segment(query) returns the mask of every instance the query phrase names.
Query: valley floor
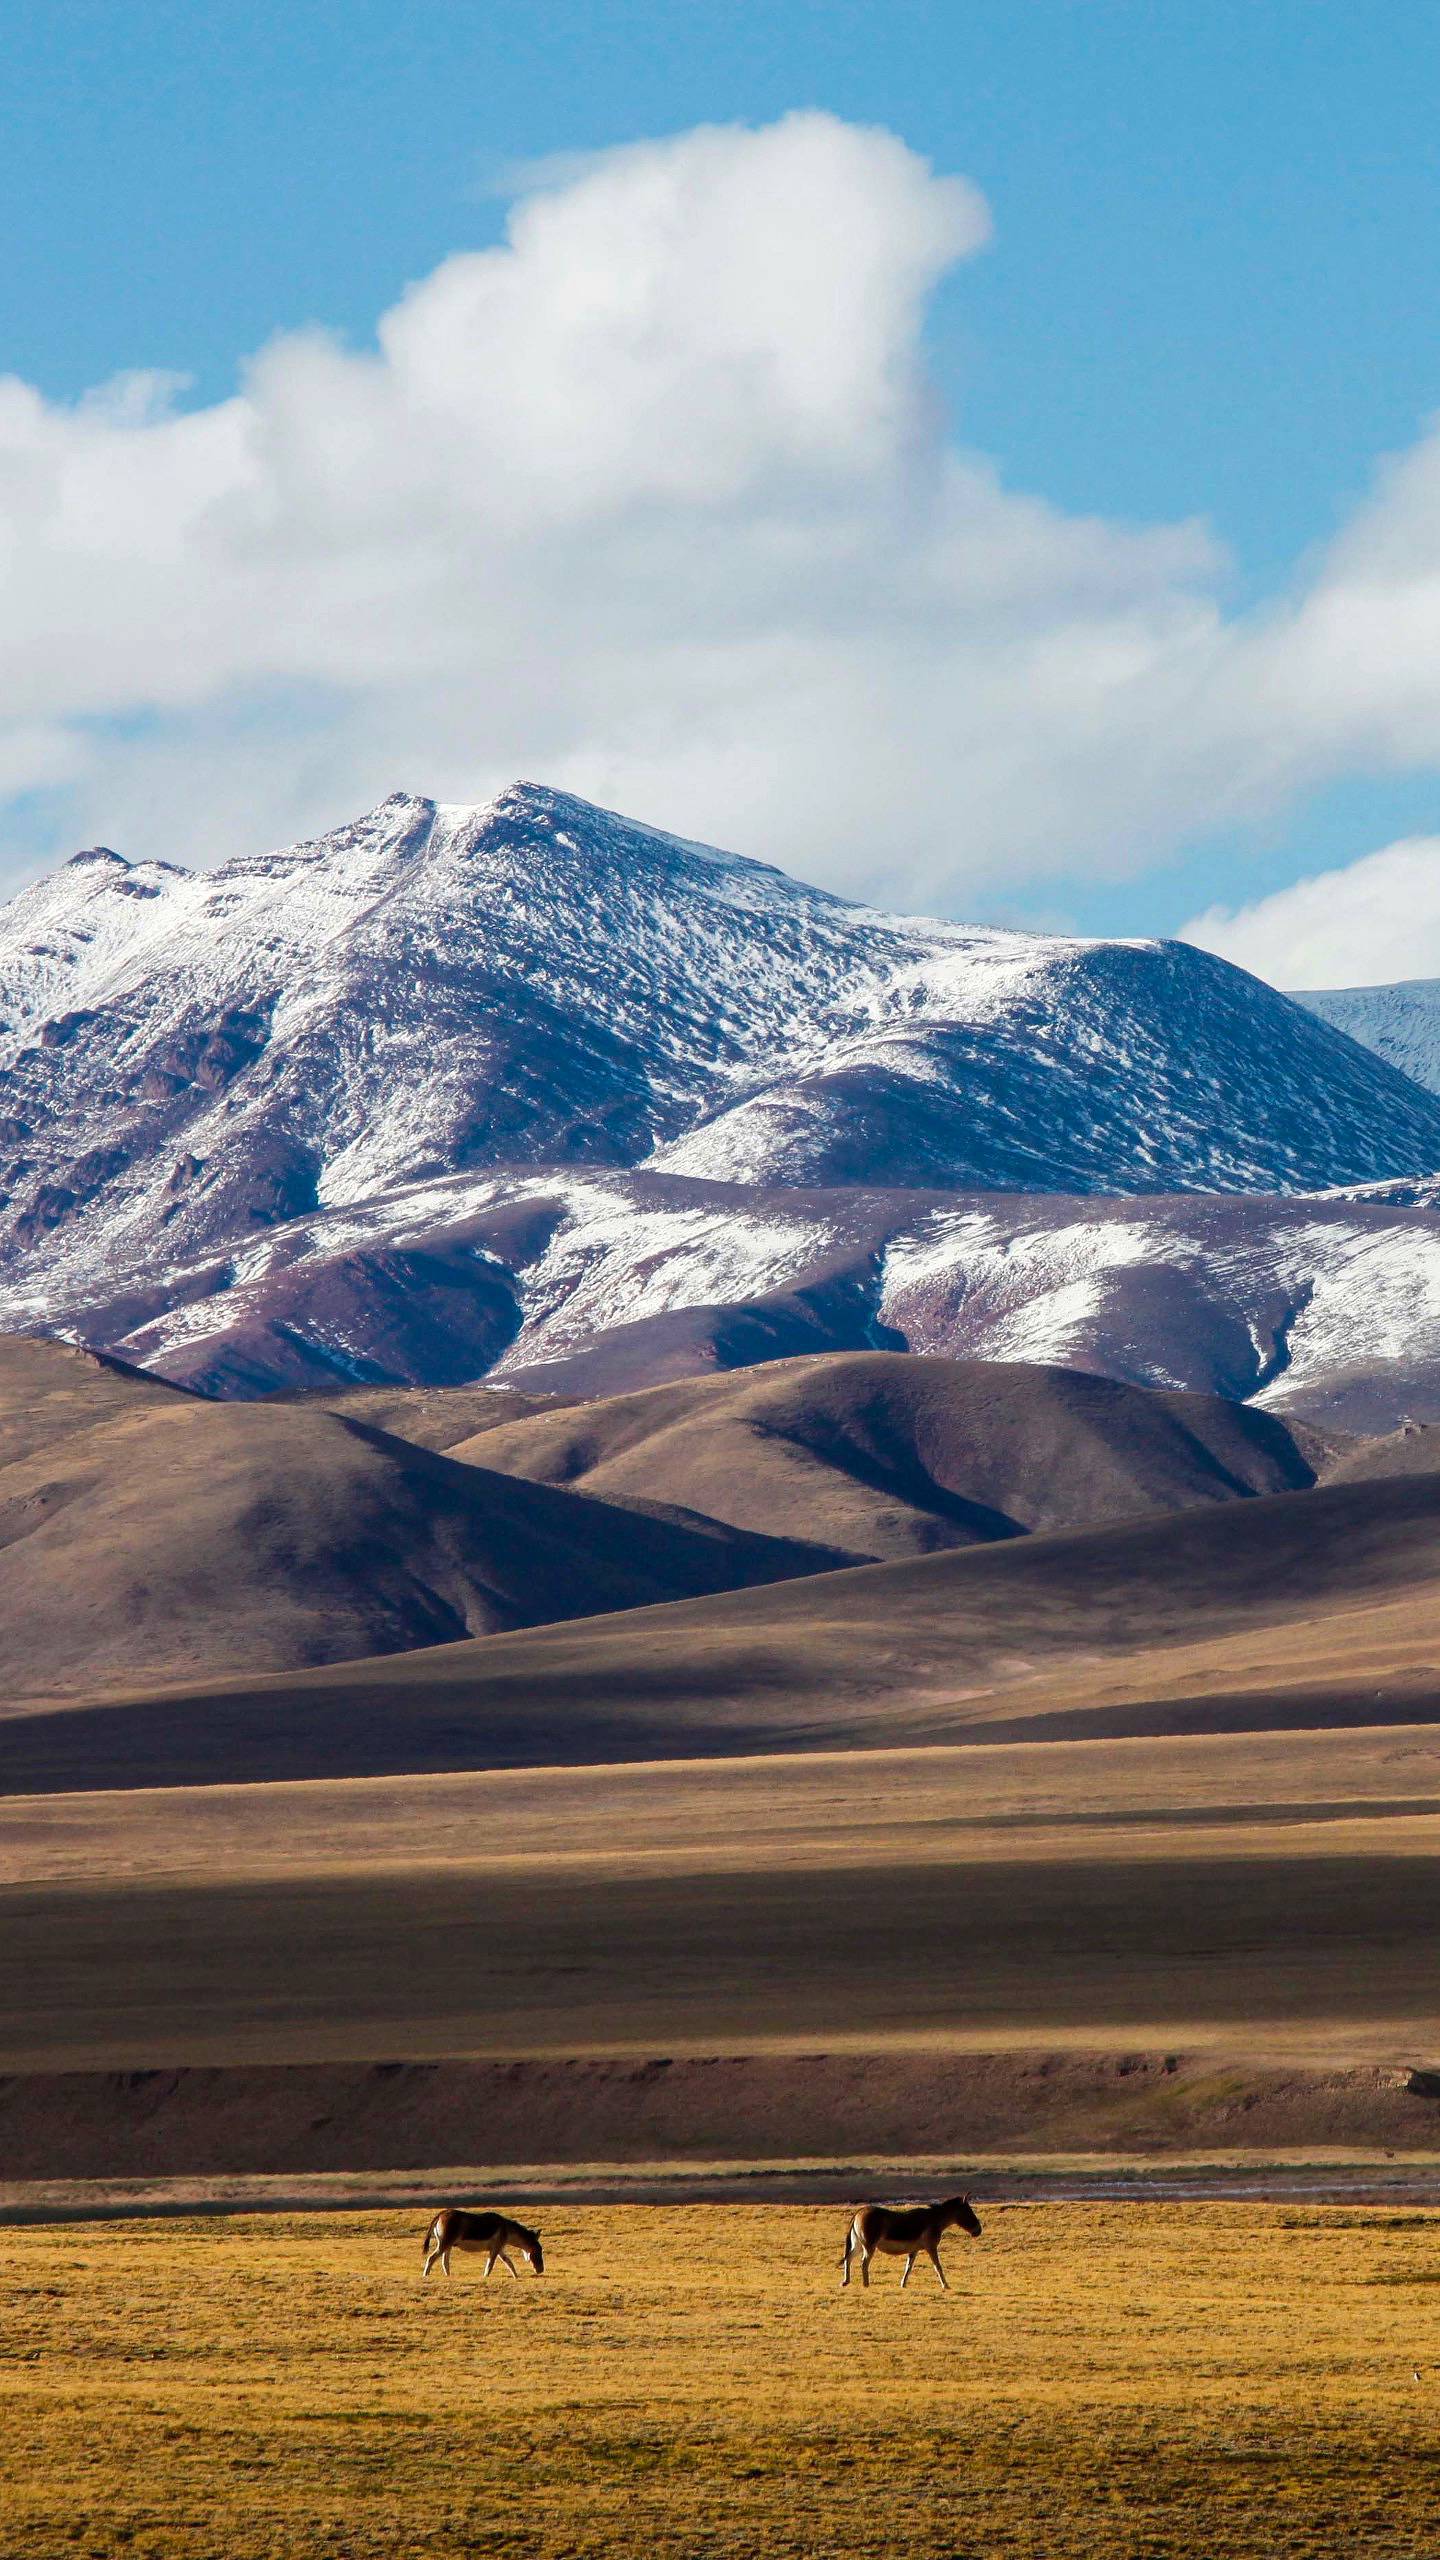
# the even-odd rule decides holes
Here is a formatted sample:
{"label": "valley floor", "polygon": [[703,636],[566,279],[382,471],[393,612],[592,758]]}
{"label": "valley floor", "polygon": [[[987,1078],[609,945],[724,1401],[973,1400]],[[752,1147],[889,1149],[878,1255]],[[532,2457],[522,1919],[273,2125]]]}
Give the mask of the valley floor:
{"label": "valley floor", "polygon": [[[961,2051],[1203,2052],[1306,2064],[1435,2068],[1440,1936],[1440,1731],[1434,1725],[1289,1735],[1222,1735],[960,1748],[12,1799],[0,1809],[0,2071],[19,2074],[398,2062]],[[826,2124],[798,2086],[753,2150],[782,2158],[861,2140],[867,2149],[939,2148],[932,2134]],[[627,2156],[663,2153],[641,2107]],[[579,2124],[543,2156],[592,2157]],[[736,2147],[697,2125],[692,2150]],[[355,2157],[295,2161],[318,2167],[384,2165]],[[410,2158],[476,2158],[473,2143]],[[215,2159],[214,2168],[287,2163]]]}
{"label": "valley floor", "polygon": [[1440,2214],[1246,2204],[985,2203],[983,2240],[947,2242],[951,2294],[920,2270],[902,2297],[893,2262],[865,2293],[837,2289],[843,2210],[769,2206],[546,2209],[544,2280],[419,2282],[421,2213],[9,2230],[0,2237],[0,2538],[30,2560],[225,2553],[227,2560],[360,2560],[524,2553],[528,2560],[698,2560],[817,2553],[891,2560],[1255,2560],[1315,2560],[1351,2548],[1374,2560],[1423,2560],[1440,2532]]}

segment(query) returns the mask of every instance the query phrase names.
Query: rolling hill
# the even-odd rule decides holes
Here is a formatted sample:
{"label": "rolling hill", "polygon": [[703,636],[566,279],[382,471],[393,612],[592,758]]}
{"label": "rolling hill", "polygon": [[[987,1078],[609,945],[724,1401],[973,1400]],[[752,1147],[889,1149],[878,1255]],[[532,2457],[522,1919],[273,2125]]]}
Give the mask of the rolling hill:
{"label": "rolling hill", "polygon": [[541,1628],[310,1669],[173,1686],[115,1682],[110,1695],[52,1707],[14,1705],[0,1720],[0,1793],[290,1779],[946,1743],[1315,1728],[1440,1720],[1440,1477],[1419,1475],[1218,1504],[1117,1527],[1014,1539]]}
{"label": "rolling hill", "polygon": [[1310,1485],[1330,1443],[1219,1398],[1160,1396],[1065,1372],[864,1355],[810,1359],[577,1407],[497,1388],[353,1389],[334,1401],[210,1402],[68,1347],[22,1338],[0,1342],[0,1625],[12,1699],[361,1658],[835,1568],[848,1563]]}
{"label": "rolling hill", "polygon": [[373,1202],[296,1220],[248,1245],[243,1261],[186,1273],[173,1310],[140,1322],[131,1296],[91,1315],[128,1361],[212,1395],[242,1398],[278,1392],[383,1393],[449,1378],[469,1360],[471,1302],[502,1292],[521,1325],[500,1357],[484,1356],[485,1380],[519,1393],[574,1400],[824,1351],[899,1349],[954,1358],[1055,1363],[1153,1388],[1224,1395],[1344,1431],[1375,1434],[1440,1415],[1440,1221],[1430,1185],[1414,1180],[1337,1196],[1126,1199],[871,1190],[767,1191],[644,1172],[451,1177]]}
{"label": "rolling hill", "polygon": [[814,1572],[837,1560],[821,1547],[646,1514],[453,1461],[360,1422],[310,1407],[217,1405],[112,1373],[57,1345],[0,1344],[0,1444],[26,1420],[44,1439],[0,1467],[0,1619],[9,1697],[93,1690],[136,1678],[163,1680],[330,1662],[722,1588],[774,1573]]}
{"label": "rolling hill", "polygon": [[1219,1397],[1167,1395],[1064,1369],[868,1352],[793,1359],[498,1420],[450,1446],[455,1458],[613,1499],[659,1499],[774,1536],[780,1529],[876,1560],[1060,1527],[1094,1526],[1159,1510],[1307,1487],[1329,1452],[1320,1435]]}
{"label": "rolling hill", "polygon": [[[1185,1510],[1015,1537],[771,1585],[267,1675],[147,1682],[0,1714],[0,2138],[14,2175],[159,2178],[325,2165],[346,2172],[461,2153],[592,2160],[911,2150],[982,2139],[1006,2149],[1434,2143],[1431,2037],[1440,1928],[1440,1485],[1423,1432],[1343,1449],[1292,1439],[1262,1414],[1052,1373],[966,1372],[884,1356],[782,1367],[567,1411],[473,1388],[219,1407],[118,1375],[56,1346],[19,1345],[16,1362],[66,1378],[72,1408],[44,1461],[76,1524],[44,1592],[66,1585],[82,1640],[216,1605],[197,1578],[231,1560],[230,1630],[253,1655],[307,1633],[306,1600],[323,1600],[326,1635],[399,1607],[459,1606],[483,1570],[485,1606],[583,1605],[587,1574],[646,1570],[707,1530],[435,1453],[591,1433],[589,1475],[638,1467],[649,1499],[716,1480],[871,1528],[890,1505],[912,1539],[950,1477],[1001,1464],[1007,1499],[1121,1499],[1126,1476],[1152,1500],[1202,1487]],[[1339,1479],[1310,1490],[1205,1499],[1311,1463]],[[95,1590],[87,1536],[132,1577]],[[395,1436],[412,1403],[431,1450]],[[75,1425],[74,1396],[101,1398],[104,1418]],[[873,1482],[876,1460],[926,1475]]]}

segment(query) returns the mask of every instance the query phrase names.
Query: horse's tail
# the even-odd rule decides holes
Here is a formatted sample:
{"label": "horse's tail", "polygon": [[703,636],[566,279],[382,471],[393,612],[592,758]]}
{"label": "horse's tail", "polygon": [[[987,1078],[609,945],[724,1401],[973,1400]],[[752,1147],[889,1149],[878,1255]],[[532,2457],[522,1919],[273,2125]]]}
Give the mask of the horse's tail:
{"label": "horse's tail", "polygon": [[422,2254],[428,2255],[437,2239],[443,2217],[443,2213],[437,2212],[432,2218],[422,2238]]}

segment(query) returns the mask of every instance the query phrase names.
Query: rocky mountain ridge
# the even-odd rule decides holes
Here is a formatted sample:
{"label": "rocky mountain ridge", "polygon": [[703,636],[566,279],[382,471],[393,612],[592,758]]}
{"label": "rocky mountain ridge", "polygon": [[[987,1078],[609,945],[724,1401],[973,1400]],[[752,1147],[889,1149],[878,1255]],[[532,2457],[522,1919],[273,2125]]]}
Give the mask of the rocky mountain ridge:
{"label": "rocky mountain ridge", "polygon": [[[882,914],[542,788],[519,783],[479,810],[400,795],[319,840],[199,875],[93,848],[0,914],[0,1325],[74,1334],[224,1394],[351,1377],[451,1380],[570,1358],[622,1333],[640,1360],[708,1364],[704,1311],[742,1325],[724,1360],[867,1344],[1099,1362],[1148,1382],[1267,1392],[1318,1286],[1295,1232],[1334,1235],[1329,1209],[1296,1219],[1295,1194],[1409,1183],[1440,1163],[1440,1101],[1306,1009],[1186,944],[1062,940]],[[1192,1305],[1197,1251],[1234,1351],[1157,1363],[1161,1303]],[[1221,1237],[1236,1216],[1251,1242],[1267,1220],[1274,1284]],[[1115,1317],[1119,1270],[1151,1274],[1144,1317]],[[1430,1289],[1428,1224],[1398,1250],[1423,1297]],[[1026,1294],[1022,1277],[1061,1230],[1043,1290]],[[985,1348],[1001,1297],[1014,1317]]]}

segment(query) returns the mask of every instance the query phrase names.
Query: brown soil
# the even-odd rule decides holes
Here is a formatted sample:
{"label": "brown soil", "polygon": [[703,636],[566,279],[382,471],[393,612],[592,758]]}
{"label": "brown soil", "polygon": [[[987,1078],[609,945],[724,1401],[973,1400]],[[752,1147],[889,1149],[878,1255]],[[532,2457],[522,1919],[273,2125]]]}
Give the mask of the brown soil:
{"label": "brown soil", "polygon": [[734,2161],[1009,2158],[1105,2153],[1116,2161],[1210,2151],[1243,2156],[1300,2150],[1440,2153],[1440,2075],[1397,2066],[1299,2070],[1167,2053],[938,2053],[342,2064],[15,2077],[0,2082],[0,2182],[158,2179],[426,2170],[438,2163],[505,2164],[632,2164]]}

